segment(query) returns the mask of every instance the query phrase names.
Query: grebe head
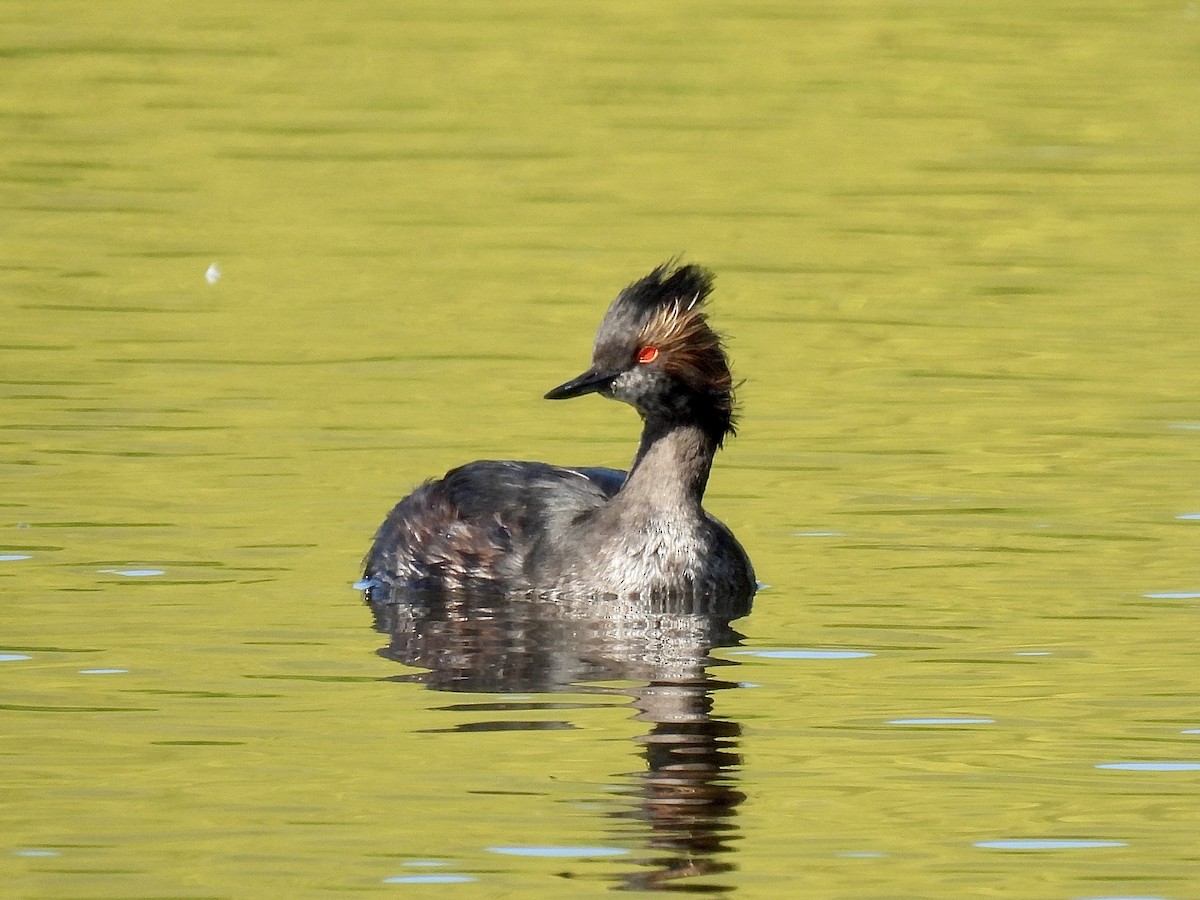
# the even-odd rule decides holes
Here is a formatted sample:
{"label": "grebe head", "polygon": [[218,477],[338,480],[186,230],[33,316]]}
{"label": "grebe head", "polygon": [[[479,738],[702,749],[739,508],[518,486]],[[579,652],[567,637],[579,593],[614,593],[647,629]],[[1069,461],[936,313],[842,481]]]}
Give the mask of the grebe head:
{"label": "grebe head", "polygon": [[665,264],[621,291],[609,308],[600,325],[595,340],[591,367],[586,372],[546,393],[546,399],[566,399],[594,392],[629,403],[648,421],[664,424],[691,423],[700,425],[719,444],[734,431],[732,377],[720,337],[708,324],[703,307],[713,285],[713,275],[700,266]]}

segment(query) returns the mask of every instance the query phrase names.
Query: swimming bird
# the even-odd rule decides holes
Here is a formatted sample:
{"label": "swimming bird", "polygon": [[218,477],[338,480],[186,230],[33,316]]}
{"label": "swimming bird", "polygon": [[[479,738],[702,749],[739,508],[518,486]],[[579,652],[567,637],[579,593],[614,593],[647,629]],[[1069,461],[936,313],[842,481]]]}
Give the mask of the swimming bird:
{"label": "swimming bird", "polygon": [[665,264],[621,290],[600,322],[587,371],[547,392],[546,399],[561,400],[595,393],[633,405],[644,421],[640,442],[628,473],[606,468],[558,466],[536,461],[482,460],[465,464],[423,484],[396,505],[379,528],[364,564],[368,600],[373,602],[397,591],[476,591],[533,596],[748,599],[757,589],[752,564],[731,530],[703,509],[702,502],[715,454],[735,431],[733,381],[721,337],[710,327],[705,310],[714,276],[701,266]]}

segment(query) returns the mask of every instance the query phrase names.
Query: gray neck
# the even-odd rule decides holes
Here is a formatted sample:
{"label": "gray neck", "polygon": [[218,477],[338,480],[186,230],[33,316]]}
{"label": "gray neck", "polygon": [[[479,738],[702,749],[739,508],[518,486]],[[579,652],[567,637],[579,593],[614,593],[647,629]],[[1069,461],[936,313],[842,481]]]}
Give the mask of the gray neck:
{"label": "gray neck", "polygon": [[717,445],[699,424],[666,423],[646,420],[640,444],[627,480],[619,495],[626,502],[644,501],[654,509],[681,508],[699,511]]}

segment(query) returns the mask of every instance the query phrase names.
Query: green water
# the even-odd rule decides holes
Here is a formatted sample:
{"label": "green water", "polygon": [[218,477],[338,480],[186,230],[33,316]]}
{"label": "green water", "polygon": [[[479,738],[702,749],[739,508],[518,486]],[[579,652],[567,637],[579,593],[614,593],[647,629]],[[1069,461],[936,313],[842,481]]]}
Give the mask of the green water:
{"label": "green water", "polygon": [[[1199,763],[1200,507],[1200,17],[1194,4],[1015,2],[989,7],[943,3],[363,3],[8,3],[0,7],[0,731],[0,874],[7,896],[93,898],[374,895],[584,897],[622,887],[757,897],[1199,897],[1200,770],[1097,769],[1107,763]],[[741,538],[767,588],[734,627],[744,636],[679,695],[631,677],[519,692],[442,690],[393,652],[350,587],[378,520],[416,481],[481,455],[624,467],[633,453],[637,418],[617,403],[543,404],[539,395],[585,367],[596,320],[618,288],[680,252],[719,273],[712,318],[729,336],[743,409],[741,435],[717,461],[707,503]],[[714,771],[674,783],[654,766],[652,747],[686,732]],[[703,800],[710,815],[698,824],[672,812]],[[673,816],[698,832],[686,841],[664,823]]]}

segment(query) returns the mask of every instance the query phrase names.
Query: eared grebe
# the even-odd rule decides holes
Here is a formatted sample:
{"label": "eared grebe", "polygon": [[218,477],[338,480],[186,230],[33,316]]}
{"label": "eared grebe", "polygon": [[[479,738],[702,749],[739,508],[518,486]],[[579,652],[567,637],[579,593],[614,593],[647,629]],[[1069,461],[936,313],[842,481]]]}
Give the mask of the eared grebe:
{"label": "eared grebe", "polygon": [[449,471],[442,479],[425,482],[396,505],[379,529],[365,563],[365,583],[372,602],[393,591],[479,591],[554,596],[601,596],[635,599],[667,597],[749,599],[757,586],[748,556],[727,527],[704,511],[701,502],[715,453],[734,431],[732,378],[719,336],[709,327],[702,307],[712,288],[712,275],[700,266],[663,266],[621,291],[604,316],[595,339],[590,369],[545,394],[547,399],[566,399],[594,392],[629,403],[641,414],[645,426],[630,472],[599,468],[565,468],[537,462],[479,460]]}

